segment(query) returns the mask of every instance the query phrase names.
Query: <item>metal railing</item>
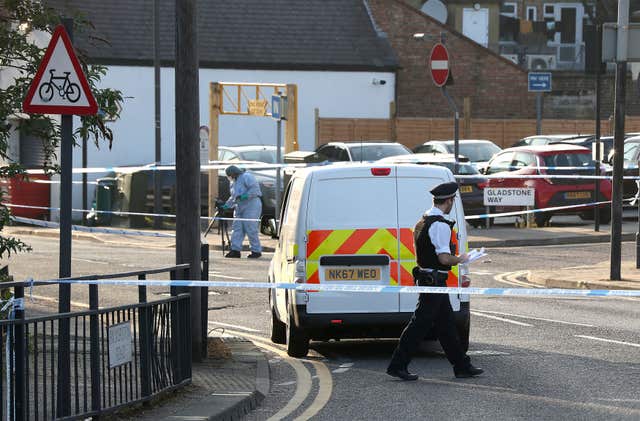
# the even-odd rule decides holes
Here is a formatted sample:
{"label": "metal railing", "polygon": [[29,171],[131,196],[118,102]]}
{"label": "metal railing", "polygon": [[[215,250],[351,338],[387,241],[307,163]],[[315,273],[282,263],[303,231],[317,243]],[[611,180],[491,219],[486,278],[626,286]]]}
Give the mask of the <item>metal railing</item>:
{"label": "metal railing", "polygon": [[[14,309],[12,318],[0,321],[0,328],[2,343],[0,347],[0,415],[3,420],[27,420],[80,419],[99,416],[126,406],[145,401],[160,393],[180,387],[191,381],[191,361],[190,294],[179,294],[177,289],[171,287],[171,297],[147,303],[147,287],[138,286],[138,303],[99,309],[98,285],[89,285],[89,310],[26,318],[22,304],[25,287],[57,284],[53,282],[10,282],[0,286],[14,289]],[[150,274],[169,272],[171,280],[188,274],[190,266],[186,264],[151,270],[71,278],[75,280],[118,279],[136,277],[143,280]],[[68,355],[61,355],[58,340],[63,329],[68,329],[69,337]]]}

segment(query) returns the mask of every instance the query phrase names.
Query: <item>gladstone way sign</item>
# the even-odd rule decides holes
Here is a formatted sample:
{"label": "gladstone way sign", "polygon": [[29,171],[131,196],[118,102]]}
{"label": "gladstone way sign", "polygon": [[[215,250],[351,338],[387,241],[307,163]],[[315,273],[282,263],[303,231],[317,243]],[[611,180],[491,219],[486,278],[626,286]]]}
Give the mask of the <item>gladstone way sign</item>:
{"label": "gladstone way sign", "polygon": [[484,206],[534,206],[535,202],[535,189],[531,188],[484,188]]}

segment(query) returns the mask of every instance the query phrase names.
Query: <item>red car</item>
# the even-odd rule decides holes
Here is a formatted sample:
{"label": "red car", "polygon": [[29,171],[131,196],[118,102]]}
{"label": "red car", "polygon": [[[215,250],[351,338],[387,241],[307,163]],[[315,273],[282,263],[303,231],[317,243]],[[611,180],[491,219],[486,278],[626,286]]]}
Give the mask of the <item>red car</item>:
{"label": "red car", "polygon": [[[611,200],[611,182],[607,180],[600,180],[600,196],[596,199],[594,194],[595,180],[587,179],[554,178],[553,175],[594,175],[594,162],[591,157],[591,151],[584,147],[565,144],[552,144],[548,145],[515,147],[503,150],[492,158],[483,172],[494,177],[488,178],[486,187],[529,187],[535,189],[535,209],[584,204]],[[594,213],[593,208],[586,206],[554,211],[533,213],[537,226],[543,226],[548,223],[553,214],[579,214],[582,219],[593,219]],[[611,219],[610,205],[602,204],[599,209],[601,222],[607,224]],[[500,174],[509,175],[547,175],[547,178],[500,178],[495,176]],[[496,211],[513,210],[497,207]]]}

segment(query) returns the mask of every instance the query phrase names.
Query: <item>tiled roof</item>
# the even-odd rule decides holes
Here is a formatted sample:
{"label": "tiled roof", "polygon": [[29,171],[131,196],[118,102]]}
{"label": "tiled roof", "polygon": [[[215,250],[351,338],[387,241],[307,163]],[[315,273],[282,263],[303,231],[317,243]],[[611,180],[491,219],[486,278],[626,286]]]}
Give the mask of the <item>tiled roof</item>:
{"label": "tiled roof", "polygon": [[[199,57],[202,67],[223,68],[345,70],[391,70],[397,68],[397,59],[384,34],[377,33],[364,0],[198,0],[198,29]],[[95,27],[94,35],[105,40],[108,44],[93,41],[85,34],[75,34],[75,45],[86,52],[92,62],[111,64],[150,64],[153,58],[153,0],[47,0],[47,4],[62,12],[81,11]],[[161,13],[160,57],[163,63],[173,62],[175,55],[175,0],[159,0]]]}

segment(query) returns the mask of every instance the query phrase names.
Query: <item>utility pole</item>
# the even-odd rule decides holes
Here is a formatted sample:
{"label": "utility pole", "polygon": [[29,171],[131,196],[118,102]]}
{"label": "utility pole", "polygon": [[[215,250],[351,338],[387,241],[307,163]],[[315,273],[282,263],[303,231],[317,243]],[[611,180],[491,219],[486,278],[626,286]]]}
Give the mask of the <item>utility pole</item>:
{"label": "utility pole", "polygon": [[[595,143],[596,147],[595,160],[595,175],[596,177],[600,175],[600,163],[603,158],[601,155],[601,114],[601,82],[602,60],[602,23],[598,19],[596,34],[596,55],[597,59],[596,66],[596,76],[595,86],[596,93],[595,116]],[[600,229],[600,212],[597,206],[594,211],[594,231],[598,232]],[[600,201],[600,179],[595,179],[595,201]]]}
{"label": "utility pole", "polygon": [[[176,18],[176,54],[175,77],[176,169],[176,264],[190,263],[189,279],[201,280],[200,263],[201,259],[200,234],[200,164],[199,135],[199,67],[197,47],[197,13],[196,0],[175,0]],[[189,292],[191,296],[191,341],[193,361],[201,361],[203,356],[203,335],[200,309],[201,301],[201,288],[175,288],[175,292]]]}
{"label": "utility pole", "polygon": [[610,269],[610,280],[621,280],[622,202],[622,194],[624,146],[625,122],[626,81],[627,71],[628,45],[629,0],[619,0],[618,7],[616,66],[615,104],[614,117],[615,121],[614,140],[614,148],[616,152],[613,164],[612,201],[611,242]]}
{"label": "utility pole", "polygon": [[[154,64],[155,118],[155,165],[158,166],[161,162],[161,99],[160,76],[161,67],[160,62],[160,11],[159,0],[153,0],[153,8],[154,22],[153,26]],[[162,173],[156,169],[153,173],[154,195],[154,214],[162,214]],[[162,228],[162,218],[156,216],[154,219],[154,228],[158,229]]]}

